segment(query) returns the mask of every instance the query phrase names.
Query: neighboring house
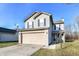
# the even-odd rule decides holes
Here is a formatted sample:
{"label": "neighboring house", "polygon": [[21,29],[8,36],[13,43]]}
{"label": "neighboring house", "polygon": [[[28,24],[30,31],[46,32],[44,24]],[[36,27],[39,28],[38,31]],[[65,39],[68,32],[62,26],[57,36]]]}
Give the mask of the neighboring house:
{"label": "neighboring house", "polygon": [[18,36],[17,35],[16,30],[9,29],[0,27],[0,42],[5,41],[17,41],[18,40]]}
{"label": "neighboring house", "polygon": [[54,42],[55,41],[54,38],[55,40],[55,35],[53,35],[53,30],[56,30],[56,25],[53,20],[52,15],[44,12],[34,12],[33,14],[24,21],[25,25],[25,29],[19,32],[19,43],[26,44],[36,44],[40,45],[47,46]]}

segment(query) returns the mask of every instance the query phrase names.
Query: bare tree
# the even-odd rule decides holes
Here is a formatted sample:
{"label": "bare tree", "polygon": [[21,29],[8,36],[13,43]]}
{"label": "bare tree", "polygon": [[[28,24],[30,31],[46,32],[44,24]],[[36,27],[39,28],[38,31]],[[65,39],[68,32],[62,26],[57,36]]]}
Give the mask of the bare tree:
{"label": "bare tree", "polygon": [[65,33],[66,41],[73,41],[73,28],[72,24],[69,24],[65,26]]}
{"label": "bare tree", "polygon": [[78,15],[75,19],[75,20],[77,24],[79,29],[79,17]]}
{"label": "bare tree", "polygon": [[77,34],[78,40],[79,38],[79,16],[76,16],[75,21],[75,25]]}

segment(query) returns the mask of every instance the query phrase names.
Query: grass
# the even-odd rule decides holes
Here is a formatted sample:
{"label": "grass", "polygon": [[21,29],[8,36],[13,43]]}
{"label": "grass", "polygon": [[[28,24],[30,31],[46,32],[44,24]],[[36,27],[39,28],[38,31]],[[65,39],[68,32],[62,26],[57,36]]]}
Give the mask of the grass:
{"label": "grass", "polygon": [[78,40],[73,42],[68,42],[64,43],[62,49],[61,48],[55,49],[41,49],[34,53],[32,56],[79,56],[79,41]]}
{"label": "grass", "polygon": [[6,47],[10,46],[15,45],[18,43],[16,42],[0,42],[0,48]]}

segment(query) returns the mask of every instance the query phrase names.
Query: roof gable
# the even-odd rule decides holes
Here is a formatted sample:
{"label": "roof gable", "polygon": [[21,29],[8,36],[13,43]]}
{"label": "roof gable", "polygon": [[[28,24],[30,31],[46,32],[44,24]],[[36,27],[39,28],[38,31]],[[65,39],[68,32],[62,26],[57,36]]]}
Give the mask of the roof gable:
{"label": "roof gable", "polygon": [[35,12],[33,13],[32,14],[32,15],[25,19],[24,22],[25,22],[30,18],[33,16],[35,16],[33,18],[35,19],[41,15],[42,14],[44,14],[50,16],[52,15],[45,12]]}

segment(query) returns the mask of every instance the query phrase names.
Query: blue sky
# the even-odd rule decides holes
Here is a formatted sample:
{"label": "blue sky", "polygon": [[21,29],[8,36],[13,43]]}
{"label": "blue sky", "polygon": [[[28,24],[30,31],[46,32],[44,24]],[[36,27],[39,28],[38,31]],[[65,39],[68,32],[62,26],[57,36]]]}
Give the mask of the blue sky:
{"label": "blue sky", "polygon": [[31,16],[31,13],[36,11],[41,12],[39,11],[43,12],[47,12],[53,15],[53,19],[56,20],[60,20],[62,18],[66,19],[65,20],[65,24],[68,24],[73,23],[76,16],[79,16],[79,4],[74,4],[66,5],[68,4],[63,4],[59,3],[61,4],[55,3],[53,3],[49,4],[51,3],[47,3],[43,4],[45,3],[40,4],[39,2],[39,4],[37,3],[33,4],[35,3],[25,3],[27,4],[19,3],[11,3],[7,4],[9,3],[3,3],[5,4],[0,4],[0,27],[10,28],[14,29],[15,28],[15,24],[19,24],[19,27],[22,28],[24,27],[24,22],[25,18],[27,18],[30,14]]}

